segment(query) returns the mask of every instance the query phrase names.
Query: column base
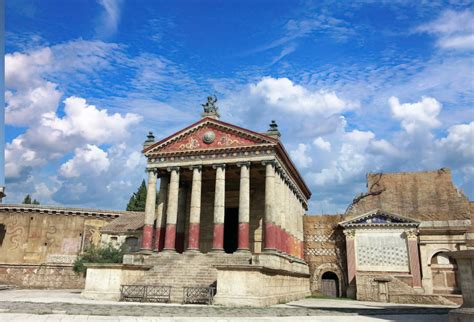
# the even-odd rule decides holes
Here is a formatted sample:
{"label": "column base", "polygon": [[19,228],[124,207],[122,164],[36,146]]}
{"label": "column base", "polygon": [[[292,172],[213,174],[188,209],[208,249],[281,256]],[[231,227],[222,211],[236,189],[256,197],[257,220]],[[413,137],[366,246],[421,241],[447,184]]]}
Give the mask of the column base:
{"label": "column base", "polygon": [[239,253],[246,253],[251,254],[250,249],[238,249],[234,252]]}
{"label": "column base", "polygon": [[225,249],[211,249],[211,251],[209,252],[214,253],[225,253],[224,250]]}
{"label": "column base", "polygon": [[195,248],[191,249],[189,248],[185,250],[184,253],[200,253],[200,250],[198,249],[193,249]]}
{"label": "column base", "polygon": [[275,249],[271,248],[266,248],[262,251],[265,253],[272,253],[274,254],[279,252]]}
{"label": "column base", "polygon": [[142,254],[146,254],[149,255],[153,253],[153,250],[151,249],[140,249],[138,253]]}
{"label": "column base", "polygon": [[176,249],[171,249],[171,248],[169,249],[165,248],[160,252],[165,253],[177,253]]}

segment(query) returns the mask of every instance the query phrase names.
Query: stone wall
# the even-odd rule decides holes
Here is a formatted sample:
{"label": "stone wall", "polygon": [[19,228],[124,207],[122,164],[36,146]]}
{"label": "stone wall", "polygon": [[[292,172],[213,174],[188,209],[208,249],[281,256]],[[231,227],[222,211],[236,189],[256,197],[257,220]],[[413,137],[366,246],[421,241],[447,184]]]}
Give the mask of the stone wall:
{"label": "stone wall", "polygon": [[309,265],[311,277],[311,293],[317,295],[321,295],[321,281],[322,275],[326,272],[333,272],[338,276],[340,288],[339,293],[344,296],[345,294],[347,279],[346,265],[345,238],[341,228],[338,227],[338,223],[345,220],[345,215],[323,215],[319,216],[304,216],[304,243],[305,247],[304,252],[305,256],[305,260]]}
{"label": "stone wall", "polygon": [[80,289],[84,287],[85,280],[83,276],[75,274],[72,269],[72,265],[51,264],[33,265],[20,265],[0,264],[0,284],[3,284],[15,286],[23,288],[39,288],[62,289]]}
{"label": "stone wall", "polygon": [[363,214],[377,208],[389,212],[397,214],[417,220],[441,220],[470,219],[470,203],[467,197],[458,189],[453,184],[450,170],[445,167],[436,171],[432,171],[408,173],[373,173],[367,175],[367,184],[368,192],[356,197],[348,212],[349,217],[352,217]]}

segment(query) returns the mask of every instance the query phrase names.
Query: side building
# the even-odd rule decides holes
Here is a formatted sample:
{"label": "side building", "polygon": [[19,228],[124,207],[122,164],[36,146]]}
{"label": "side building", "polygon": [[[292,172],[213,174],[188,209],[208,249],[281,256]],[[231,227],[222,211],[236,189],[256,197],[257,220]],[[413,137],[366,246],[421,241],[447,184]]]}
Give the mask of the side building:
{"label": "side building", "polygon": [[[406,303],[434,303],[449,304],[462,302],[457,276],[457,264],[445,254],[450,251],[473,248],[472,204],[466,196],[453,185],[450,170],[445,168],[435,171],[407,173],[384,173],[368,174],[367,179],[368,191],[354,198],[344,215],[326,216],[305,216],[305,259],[310,265],[312,276],[312,294],[338,294],[364,300]],[[324,263],[318,255],[327,254],[329,263]],[[334,273],[332,282],[325,281],[329,276],[328,272]],[[328,270],[330,263],[333,270]]]}
{"label": "side building", "polygon": [[0,284],[31,288],[82,288],[84,284],[84,277],[75,274],[72,270],[73,263],[79,253],[90,245],[99,245],[101,241],[101,235],[100,228],[109,222],[128,212],[102,210],[96,209],[70,208],[39,205],[26,205],[0,204]]}

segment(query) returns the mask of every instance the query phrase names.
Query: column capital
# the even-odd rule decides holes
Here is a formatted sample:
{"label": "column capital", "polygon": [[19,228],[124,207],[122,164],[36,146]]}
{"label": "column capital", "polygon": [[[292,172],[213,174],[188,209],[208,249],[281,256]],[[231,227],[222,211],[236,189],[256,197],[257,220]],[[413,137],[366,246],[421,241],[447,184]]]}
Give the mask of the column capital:
{"label": "column capital", "polygon": [[412,229],[411,230],[407,230],[404,232],[407,239],[410,240],[416,240],[418,236],[416,235],[418,235],[416,230]]}
{"label": "column capital", "polygon": [[157,174],[159,173],[159,172],[158,168],[148,168],[144,171],[147,173],[151,173],[150,172]]}
{"label": "column capital", "polygon": [[343,232],[346,237],[346,239],[350,239],[351,240],[355,239],[355,235],[356,231],[353,229],[346,229],[344,230],[343,231]]}
{"label": "column capital", "polygon": [[180,171],[180,167],[174,166],[172,167],[168,167],[167,170],[169,172],[176,171],[178,174]]}
{"label": "column capital", "polygon": [[235,164],[239,167],[245,166],[245,167],[249,168],[251,163],[252,162],[246,161],[244,162],[238,162]]}
{"label": "column capital", "polygon": [[265,166],[268,165],[268,164],[273,166],[274,168],[276,165],[276,160],[265,160],[260,163]]}
{"label": "column capital", "polygon": [[189,166],[189,170],[192,170],[197,169],[202,170],[202,165],[191,165],[193,166]]}
{"label": "column capital", "polygon": [[212,167],[214,169],[220,168],[224,169],[226,168],[226,164],[213,164]]}

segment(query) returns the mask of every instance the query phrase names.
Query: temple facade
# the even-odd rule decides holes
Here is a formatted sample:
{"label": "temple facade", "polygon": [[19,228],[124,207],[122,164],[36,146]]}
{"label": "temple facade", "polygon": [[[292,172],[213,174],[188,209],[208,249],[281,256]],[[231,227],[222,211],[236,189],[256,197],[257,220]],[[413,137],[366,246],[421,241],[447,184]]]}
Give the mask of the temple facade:
{"label": "temple facade", "polygon": [[[175,302],[186,302],[186,290],[213,289],[213,301],[222,305],[264,306],[302,298],[310,294],[308,265],[304,262],[303,219],[311,193],[289,156],[280,140],[277,124],[273,120],[267,132],[259,133],[220,121],[215,99],[209,97],[200,120],[170,136],[156,142],[152,132],[148,135],[143,151],[147,161],[146,171],[148,176],[146,204],[141,234],[134,236],[137,229],[131,219],[120,219],[103,228],[103,241],[118,240],[140,240],[140,250],[125,256],[123,270],[130,271],[119,276],[136,276],[131,280],[121,280],[119,284],[162,285],[171,286],[170,301]],[[111,270],[97,267],[89,270],[83,297],[119,299],[118,289],[112,290],[101,281],[110,279]],[[120,233],[120,227],[128,227],[126,232]]]}
{"label": "temple facade", "polygon": [[143,151],[147,159],[148,185],[144,227],[141,248],[142,252],[218,252],[248,252],[254,254],[265,252],[274,252],[296,258],[303,259],[303,218],[311,193],[289,157],[279,138],[280,134],[274,121],[267,133],[258,133],[220,121],[215,114],[205,114],[202,119],[186,128],[158,142],[150,134]]}

